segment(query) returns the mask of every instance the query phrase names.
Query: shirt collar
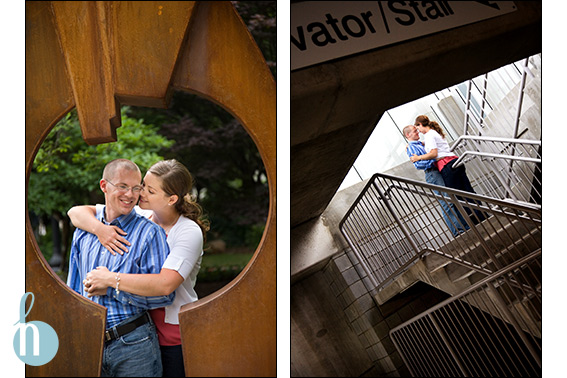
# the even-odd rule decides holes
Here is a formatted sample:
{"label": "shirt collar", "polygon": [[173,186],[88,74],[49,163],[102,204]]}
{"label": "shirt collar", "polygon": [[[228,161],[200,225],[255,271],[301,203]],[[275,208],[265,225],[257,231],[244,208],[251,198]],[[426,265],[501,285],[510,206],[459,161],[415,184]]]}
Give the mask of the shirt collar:
{"label": "shirt collar", "polygon": [[105,213],[106,205],[105,205],[100,215],[100,219],[103,223],[107,224],[116,225],[123,229],[136,217],[136,213],[135,209],[132,209],[132,210],[129,214],[121,215],[112,221],[113,222],[108,223],[105,218]]}

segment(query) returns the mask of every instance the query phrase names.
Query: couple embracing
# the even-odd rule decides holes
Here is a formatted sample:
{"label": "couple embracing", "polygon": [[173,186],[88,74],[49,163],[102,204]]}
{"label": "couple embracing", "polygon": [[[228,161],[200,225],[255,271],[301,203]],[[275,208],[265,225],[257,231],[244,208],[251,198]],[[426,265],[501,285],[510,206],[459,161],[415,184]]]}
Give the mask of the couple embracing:
{"label": "couple embracing", "polygon": [[72,207],[68,214],[76,229],[73,236],[67,284],[78,293],[107,308],[106,331],[101,376],[185,376],[184,371],[178,315],[181,306],[199,299],[194,289],[203,253],[203,245],[209,223],[202,219],[202,209],[191,197],[193,179],[187,168],[174,159],[157,162],[146,172],[143,182],[140,169],[133,161],[118,158],[105,165],[99,185],[105,197],[105,205]]}

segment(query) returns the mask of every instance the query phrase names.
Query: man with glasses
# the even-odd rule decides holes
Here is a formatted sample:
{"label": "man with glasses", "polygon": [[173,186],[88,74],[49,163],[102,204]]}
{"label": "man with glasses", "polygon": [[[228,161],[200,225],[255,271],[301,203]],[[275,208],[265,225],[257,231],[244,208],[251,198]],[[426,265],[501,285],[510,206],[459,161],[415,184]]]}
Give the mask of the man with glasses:
{"label": "man with glasses", "polygon": [[141,189],[141,172],[136,164],[126,159],[118,159],[110,162],[105,166],[99,186],[105,195],[105,206],[99,217],[100,222],[118,226],[127,233],[125,237],[130,244],[129,253],[113,255],[102,245],[95,234],[77,228],[74,233],[70,257],[69,273],[67,283],[71,288],[83,296],[88,297],[86,289],[91,285],[85,278],[88,272],[102,265],[117,273],[114,288],[109,287],[106,295],[89,298],[106,307],[107,313],[105,339],[101,376],[162,376],[162,367],[159,346],[154,324],[146,310],[167,306],[173,302],[174,293],[167,296],[151,297],[142,297],[120,291],[120,273],[159,273],[169,251],[165,233],[161,227],[144,217],[137,214],[134,208],[138,201]]}

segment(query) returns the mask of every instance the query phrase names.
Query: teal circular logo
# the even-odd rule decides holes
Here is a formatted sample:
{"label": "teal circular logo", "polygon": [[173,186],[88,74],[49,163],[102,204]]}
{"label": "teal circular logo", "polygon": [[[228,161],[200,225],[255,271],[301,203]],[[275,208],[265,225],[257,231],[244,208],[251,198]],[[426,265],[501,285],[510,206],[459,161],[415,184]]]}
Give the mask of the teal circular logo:
{"label": "teal circular logo", "polygon": [[[53,328],[45,322],[37,321],[25,322],[25,318],[30,312],[34,302],[34,296],[32,292],[23,294],[20,306],[20,320],[14,324],[18,326],[13,342],[14,350],[20,360],[29,365],[36,366],[44,365],[53,359],[58,350],[59,342],[57,334]],[[31,301],[29,309],[25,313],[25,304],[28,296],[31,296]]]}

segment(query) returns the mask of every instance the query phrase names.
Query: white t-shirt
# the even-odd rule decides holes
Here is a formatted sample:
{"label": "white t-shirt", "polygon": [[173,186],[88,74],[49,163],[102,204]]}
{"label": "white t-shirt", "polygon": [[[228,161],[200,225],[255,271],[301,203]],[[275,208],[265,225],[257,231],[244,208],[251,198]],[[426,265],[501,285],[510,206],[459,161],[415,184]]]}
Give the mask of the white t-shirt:
{"label": "white t-shirt", "polygon": [[437,149],[438,154],[437,159],[450,156],[455,156],[455,153],[452,152],[449,145],[446,140],[441,137],[439,133],[432,129],[431,129],[426,133],[424,135],[424,148],[428,154],[432,149]]}
{"label": "white t-shirt", "polygon": [[[184,279],[182,283],[175,291],[175,298],[172,304],[165,307],[165,322],[172,324],[179,324],[179,318],[178,316],[181,306],[196,301],[198,297],[194,289],[201,264],[203,252],[203,237],[202,232],[198,224],[189,218],[181,216],[173,227],[172,227],[167,235],[167,242],[170,248],[170,252],[162,268],[165,268],[177,271]],[[135,206],[136,213],[148,218],[153,214],[153,211],[141,209],[139,206]],[[104,209],[104,205],[97,205],[97,215]]]}

